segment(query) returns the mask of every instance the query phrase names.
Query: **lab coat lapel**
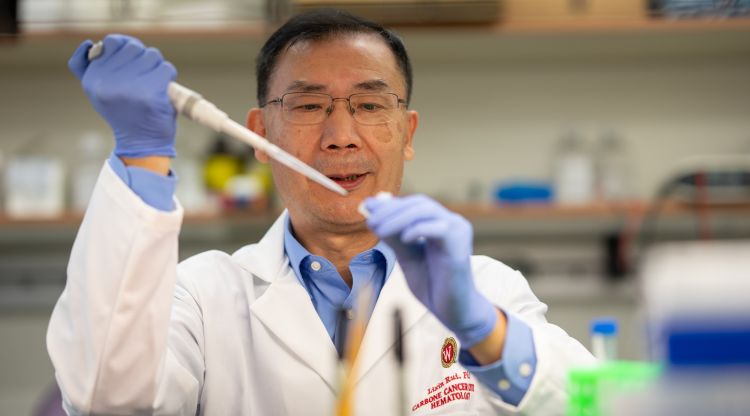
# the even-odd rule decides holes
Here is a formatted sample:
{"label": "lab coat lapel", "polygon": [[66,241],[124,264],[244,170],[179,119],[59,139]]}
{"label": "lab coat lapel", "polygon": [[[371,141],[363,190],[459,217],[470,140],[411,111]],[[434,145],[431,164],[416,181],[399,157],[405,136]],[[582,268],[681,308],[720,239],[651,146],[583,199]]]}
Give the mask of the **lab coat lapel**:
{"label": "lab coat lapel", "polygon": [[284,225],[287,215],[286,210],[276,221],[256,247],[248,246],[235,254],[241,266],[263,281],[270,283],[268,287],[253,303],[250,308],[251,313],[289,349],[306,365],[313,369],[334,391],[336,384],[336,350],[306,291],[297,279],[284,252],[283,241]]}
{"label": "lab coat lapel", "polygon": [[[238,262],[251,273],[270,284],[268,288],[251,306],[251,313],[255,316],[306,364],[322,377],[333,391],[337,391],[336,379],[337,357],[335,348],[306,291],[297,279],[283,251],[283,228],[286,215],[285,211],[255,248],[248,247],[236,253]],[[387,354],[391,353],[395,342],[393,332],[393,312],[397,306],[401,309],[404,331],[408,332],[428,311],[413,295],[398,264],[396,264],[381,292],[367,327],[357,361],[358,374],[357,382]]]}
{"label": "lab coat lapel", "polygon": [[393,313],[397,306],[401,310],[403,329],[405,333],[414,327],[428,312],[425,306],[414,296],[409,288],[402,271],[397,263],[382,290],[366,329],[359,355],[357,359],[357,366],[358,370],[357,383],[361,380],[373,366],[377,364],[386,354],[391,354],[395,343]]}
{"label": "lab coat lapel", "polygon": [[337,365],[335,348],[306,291],[298,281],[292,269],[288,268],[287,273],[275,280],[261,297],[256,300],[250,308],[252,313],[287,347],[306,365],[313,369],[329,386],[334,391],[336,387],[336,371]]}

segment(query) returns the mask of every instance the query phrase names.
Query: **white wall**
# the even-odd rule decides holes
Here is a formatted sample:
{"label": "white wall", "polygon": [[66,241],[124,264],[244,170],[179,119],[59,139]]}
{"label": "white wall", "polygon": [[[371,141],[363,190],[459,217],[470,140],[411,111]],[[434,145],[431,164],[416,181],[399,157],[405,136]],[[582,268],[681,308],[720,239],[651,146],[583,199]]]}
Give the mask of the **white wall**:
{"label": "white wall", "polygon": [[[680,159],[696,154],[750,153],[750,82],[750,43],[742,40],[746,32],[648,34],[503,35],[468,32],[449,33],[412,31],[404,34],[415,64],[415,89],[412,106],[422,114],[416,140],[417,158],[407,166],[406,188],[459,200],[466,198],[468,183],[479,182],[487,195],[497,180],[512,177],[549,178],[555,142],[571,128],[592,141],[611,128],[626,139],[634,168],[634,192],[638,196],[647,199]],[[54,152],[72,160],[77,138],[91,128],[108,135],[106,126],[89,106],[76,82],[63,63],[80,39],[71,36],[58,40],[47,40],[0,47],[0,126],[0,150],[8,154],[38,138],[40,151]],[[241,122],[247,109],[255,103],[253,60],[259,46],[259,37],[195,38],[154,38],[151,43],[161,47],[179,69],[179,81],[199,91]],[[203,150],[211,133],[184,120],[180,122],[178,150]]]}
{"label": "white wall", "polygon": [[477,179],[487,188],[497,180],[513,176],[544,178],[549,176],[555,142],[569,129],[574,128],[589,139],[595,139],[607,129],[614,129],[627,141],[635,169],[634,185],[636,194],[643,198],[649,197],[678,161],[690,155],[745,152],[750,155],[750,85],[747,81],[750,62],[675,62],[654,64],[647,62],[593,63],[510,66],[492,62],[467,68],[458,63],[420,70],[414,104],[424,114],[417,139],[417,157],[408,170],[410,185],[415,189],[460,199],[466,197],[466,185]]}

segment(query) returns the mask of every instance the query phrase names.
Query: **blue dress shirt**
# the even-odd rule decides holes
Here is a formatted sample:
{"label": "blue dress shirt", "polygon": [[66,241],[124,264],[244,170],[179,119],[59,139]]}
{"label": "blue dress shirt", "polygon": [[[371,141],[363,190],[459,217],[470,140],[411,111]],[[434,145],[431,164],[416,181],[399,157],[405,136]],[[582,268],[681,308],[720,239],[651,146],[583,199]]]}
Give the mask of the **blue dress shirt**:
{"label": "blue dress shirt", "polygon": [[162,211],[171,211],[175,209],[174,197],[178,179],[171,170],[167,176],[161,175],[143,168],[132,166],[126,166],[113,152],[108,161],[110,166],[121,179],[145,202],[152,207]]}
{"label": "blue dress shirt", "polygon": [[[320,256],[311,255],[294,237],[287,218],[284,233],[284,247],[291,266],[300,282],[307,291],[318,314],[333,342],[337,345],[337,310],[341,307],[352,309],[357,292],[371,283],[376,301],[396,262],[394,252],[381,241],[373,248],[355,256],[350,263],[354,287],[349,288],[330,261]],[[481,367],[465,349],[460,351],[458,361],[465,368],[473,373],[482,383],[500,396],[507,404],[518,405],[528,390],[535,372],[537,361],[532,331],[530,327],[512,314],[503,311],[507,318],[506,338],[501,360]],[[157,174],[141,168],[126,166],[113,153],[108,162],[119,177],[145,202],[156,209],[167,211],[175,209],[173,197],[178,179],[172,172],[167,176]]]}
{"label": "blue dress shirt", "polygon": [[284,247],[291,266],[300,282],[306,289],[314,306],[335,346],[339,348],[341,344],[338,339],[339,318],[338,309],[353,310],[357,296],[367,285],[371,287],[373,299],[377,299],[395,264],[395,253],[381,241],[373,248],[359,254],[352,259],[349,266],[352,276],[352,288],[348,286],[332,263],[324,257],[313,255],[301,245],[293,235],[289,218],[287,217],[284,234]]}

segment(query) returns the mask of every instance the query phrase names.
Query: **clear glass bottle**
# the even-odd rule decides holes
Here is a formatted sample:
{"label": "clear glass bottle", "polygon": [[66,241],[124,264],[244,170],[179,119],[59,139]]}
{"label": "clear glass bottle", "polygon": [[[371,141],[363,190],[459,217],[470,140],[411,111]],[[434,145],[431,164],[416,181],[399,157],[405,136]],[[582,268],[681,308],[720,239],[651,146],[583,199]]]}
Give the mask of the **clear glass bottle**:
{"label": "clear glass bottle", "polygon": [[594,199],[595,179],[593,158],[582,137],[572,131],[561,139],[555,158],[555,171],[554,175],[555,191],[555,198],[558,203],[564,205],[581,205],[591,203]]}
{"label": "clear glass bottle", "polygon": [[606,201],[622,201],[630,197],[630,173],[629,160],[623,140],[615,131],[610,130],[606,132],[601,136],[598,144],[597,161],[597,193],[600,199]]}

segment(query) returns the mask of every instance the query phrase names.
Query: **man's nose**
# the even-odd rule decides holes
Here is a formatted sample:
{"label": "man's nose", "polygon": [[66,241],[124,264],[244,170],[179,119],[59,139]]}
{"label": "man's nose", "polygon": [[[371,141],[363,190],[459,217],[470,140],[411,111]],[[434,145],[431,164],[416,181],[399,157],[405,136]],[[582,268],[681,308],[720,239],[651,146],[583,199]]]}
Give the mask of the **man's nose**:
{"label": "man's nose", "polygon": [[354,119],[352,110],[347,99],[339,98],[332,102],[328,117],[324,122],[324,126],[323,136],[321,142],[321,147],[330,150],[359,148],[361,144],[361,139],[357,130],[357,123]]}

